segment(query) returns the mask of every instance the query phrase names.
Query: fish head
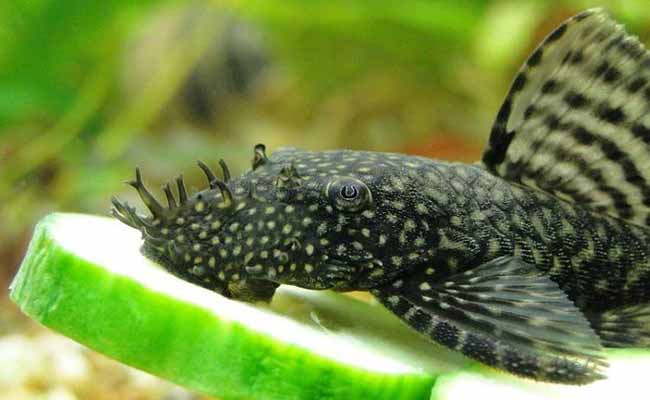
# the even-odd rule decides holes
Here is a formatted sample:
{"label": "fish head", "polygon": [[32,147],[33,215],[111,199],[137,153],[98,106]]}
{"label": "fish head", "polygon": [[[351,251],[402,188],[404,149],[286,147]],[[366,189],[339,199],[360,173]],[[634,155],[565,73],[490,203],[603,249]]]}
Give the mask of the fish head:
{"label": "fish head", "polygon": [[117,218],[142,232],[144,241],[142,252],[176,275],[205,287],[215,288],[236,280],[259,279],[314,289],[354,290],[375,286],[388,280],[412,261],[415,225],[409,214],[413,176],[400,165],[400,155],[345,150],[317,152],[304,151],[292,148],[280,149],[267,158],[264,145],[255,146],[252,169],[238,177],[232,179],[225,163],[221,162],[225,177],[220,180],[204,163],[199,163],[209,181],[210,188],[188,196],[181,181],[177,179],[178,201],[167,184],[164,189],[168,202],[167,207],[162,206],[144,187],[138,170],[135,180],[130,182],[151,212],[150,216],[139,215],[132,206],[114,199],[113,213]]}

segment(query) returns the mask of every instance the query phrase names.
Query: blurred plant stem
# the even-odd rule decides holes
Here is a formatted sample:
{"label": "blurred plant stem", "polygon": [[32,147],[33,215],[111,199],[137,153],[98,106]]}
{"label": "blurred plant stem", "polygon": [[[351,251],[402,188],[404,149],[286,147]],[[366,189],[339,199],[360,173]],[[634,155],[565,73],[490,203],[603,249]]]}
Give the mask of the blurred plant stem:
{"label": "blurred plant stem", "polygon": [[166,55],[165,60],[167,64],[152,68],[153,74],[148,82],[142,84],[143,90],[124,105],[122,113],[117,115],[99,135],[97,142],[98,151],[107,161],[115,159],[124,153],[135,133],[141,131],[158,116],[160,112],[176,93],[178,89],[187,78],[199,60],[214,42],[214,38],[223,32],[222,20],[214,17],[214,13],[206,12],[196,18],[196,23],[192,28],[187,40],[176,41],[174,45]]}
{"label": "blurred plant stem", "polygon": [[6,168],[0,170],[0,200],[10,193],[10,189],[15,186],[16,182],[29,174],[48,160],[57,156],[72,141],[80,135],[90,119],[92,119],[103,104],[108,94],[113,80],[111,72],[114,67],[109,63],[101,63],[94,72],[81,87],[79,94],[70,108],[60,119],[53,128],[30,140],[29,145],[18,149],[12,160],[12,169]]}
{"label": "blurred plant stem", "polygon": [[[141,90],[134,94],[108,121],[105,128],[101,128],[95,133],[96,139],[89,151],[94,151],[105,162],[109,163],[123,155],[135,135],[146,129],[151,122],[157,118],[162,109],[176,93],[179,87],[191,72],[193,68],[223,28],[219,19],[215,19],[213,13],[207,12],[196,18],[196,22],[186,40],[177,41],[166,56],[164,65],[151,66],[152,75],[140,86]],[[74,101],[52,128],[31,139],[21,147],[16,148],[7,164],[11,164],[12,168],[0,168],[0,199],[5,199],[18,182],[36,170],[49,160],[59,158],[66,147],[85,132],[93,121],[107,105],[108,96],[114,91],[116,67],[119,51],[109,51],[103,62],[99,62],[95,70],[87,77]]]}

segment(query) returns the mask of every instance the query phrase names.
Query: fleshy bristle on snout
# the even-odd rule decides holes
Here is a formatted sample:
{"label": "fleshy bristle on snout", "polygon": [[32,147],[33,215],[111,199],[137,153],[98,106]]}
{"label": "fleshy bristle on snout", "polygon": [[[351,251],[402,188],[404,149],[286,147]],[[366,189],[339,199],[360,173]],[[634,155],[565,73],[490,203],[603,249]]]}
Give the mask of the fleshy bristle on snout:
{"label": "fleshy bristle on snout", "polygon": [[125,224],[134,228],[139,229],[143,226],[145,226],[145,222],[142,219],[136,212],[134,207],[129,205],[128,203],[122,202],[113,196],[111,199],[111,202],[113,206],[111,210],[111,214],[120,221]]}
{"label": "fleshy bristle on snout", "polygon": [[164,211],[162,206],[157,200],[147,189],[144,185],[141,176],[140,170],[137,166],[135,172],[136,173],[135,180],[127,181],[126,183],[134,188],[135,188],[143,202],[153,215],[154,219],[159,218],[163,216]]}
{"label": "fleshy bristle on snout", "polygon": [[[217,178],[211,169],[202,161],[197,161],[198,165],[202,170],[206,176],[210,189],[219,189],[221,193],[223,200],[221,207],[224,208],[229,207],[233,201],[233,197],[230,189],[226,186],[225,182]],[[224,177],[229,179],[230,175],[229,171],[225,163],[223,160],[220,160],[220,164],[224,171]]]}
{"label": "fleshy bristle on snout", "polygon": [[[140,169],[136,167],[134,180],[126,181],[125,183],[135,188],[143,202],[152,214],[151,218],[141,216],[137,213],[136,208],[125,202],[122,202],[115,197],[111,199],[113,207],[111,211],[113,216],[122,222],[145,233],[152,229],[155,225],[156,221],[160,221],[168,210],[176,207],[176,202],[171,191],[165,190],[170,208],[165,209],[149,191],[145,186],[142,180]],[[181,180],[179,187],[179,193],[181,184],[184,187]]]}
{"label": "fleshy bristle on snout", "polygon": [[[139,230],[148,236],[152,235],[152,230],[176,209],[185,205],[188,201],[187,191],[182,174],[175,179],[178,193],[178,201],[174,195],[169,182],[162,187],[167,201],[167,207],[163,206],[144,185],[140,169],[136,166],[135,173],[135,179],[124,182],[133,187],[137,192],[144,204],[151,213],[152,217],[145,217],[138,214],[135,208],[126,202],[122,202],[115,197],[111,198],[112,206],[111,214],[123,223]],[[231,178],[230,170],[224,160],[218,160],[223,173],[223,180],[219,179],[209,167],[203,161],[198,161],[199,166],[206,176],[210,189],[219,189],[223,199],[219,207],[226,208],[233,204],[233,194],[226,184]]]}
{"label": "fleshy bristle on snout", "polygon": [[[150,259],[158,263],[170,272],[187,280],[220,292],[226,289],[222,285],[223,279],[205,276],[208,266],[215,267],[215,258],[210,254],[202,251],[200,242],[206,238],[209,232],[214,235],[222,224],[215,219],[227,217],[234,209],[235,200],[231,191],[225,181],[230,180],[230,172],[222,159],[219,163],[222,169],[224,180],[219,179],[205,163],[198,161],[199,166],[207,178],[209,188],[189,196],[182,176],[176,177],[177,195],[172,188],[173,181],[166,183],[161,188],[167,201],[162,203],[145,187],[140,169],[136,168],[134,179],[124,182],[136,190],[140,198],[149,211],[150,215],[139,214],[134,206],[113,197],[111,213],[117,219],[123,223],[140,231],[144,240],[141,247],[141,252]],[[212,244],[217,244],[214,240],[217,236],[212,237]],[[207,264],[201,264],[202,260],[206,260]]]}

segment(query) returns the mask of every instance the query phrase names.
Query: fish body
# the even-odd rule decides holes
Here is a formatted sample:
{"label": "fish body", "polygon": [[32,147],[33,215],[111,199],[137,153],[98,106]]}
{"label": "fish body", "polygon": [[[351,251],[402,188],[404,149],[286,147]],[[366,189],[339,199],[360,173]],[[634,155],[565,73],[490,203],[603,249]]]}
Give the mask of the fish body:
{"label": "fish body", "polygon": [[650,57],[642,46],[599,10],[589,10],[566,21],[543,42],[520,70],[496,119],[482,162],[470,165],[399,154],[343,150],[314,152],[285,147],[267,157],[264,145],[255,146],[253,169],[234,179],[222,160],[223,180],[202,163],[210,188],[189,196],[180,177],[177,181],[177,195],[166,185],[167,206],[162,206],[145,188],[138,170],[132,183],[153,215],[140,217],[133,207],[114,199],[114,216],[143,233],[143,253],[180,277],[234,299],[268,302],[279,284],[340,291],[366,290],[421,334],[484,363],[524,377],[567,384],[584,384],[603,377],[602,347],[650,347],[650,155],[650,113]]}

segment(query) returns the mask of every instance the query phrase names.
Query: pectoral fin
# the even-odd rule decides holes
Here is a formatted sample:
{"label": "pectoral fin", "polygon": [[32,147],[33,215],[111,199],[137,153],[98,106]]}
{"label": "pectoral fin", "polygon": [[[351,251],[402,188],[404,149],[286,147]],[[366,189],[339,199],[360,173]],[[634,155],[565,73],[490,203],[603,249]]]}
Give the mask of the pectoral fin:
{"label": "pectoral fin", "polygon": [[602,357],[600,341],[581,312],[566,296],[559,286],[532,266],[515,257],[502,257],[440,282],[429,282],[427,274],[415,274],[382,288],[373,290],[373,294],[386,306],[414,328],[440,343],[486,364],[523,376],[539,380],[573,384],[584,384],[603,377],[599,370],[606,365]]}

